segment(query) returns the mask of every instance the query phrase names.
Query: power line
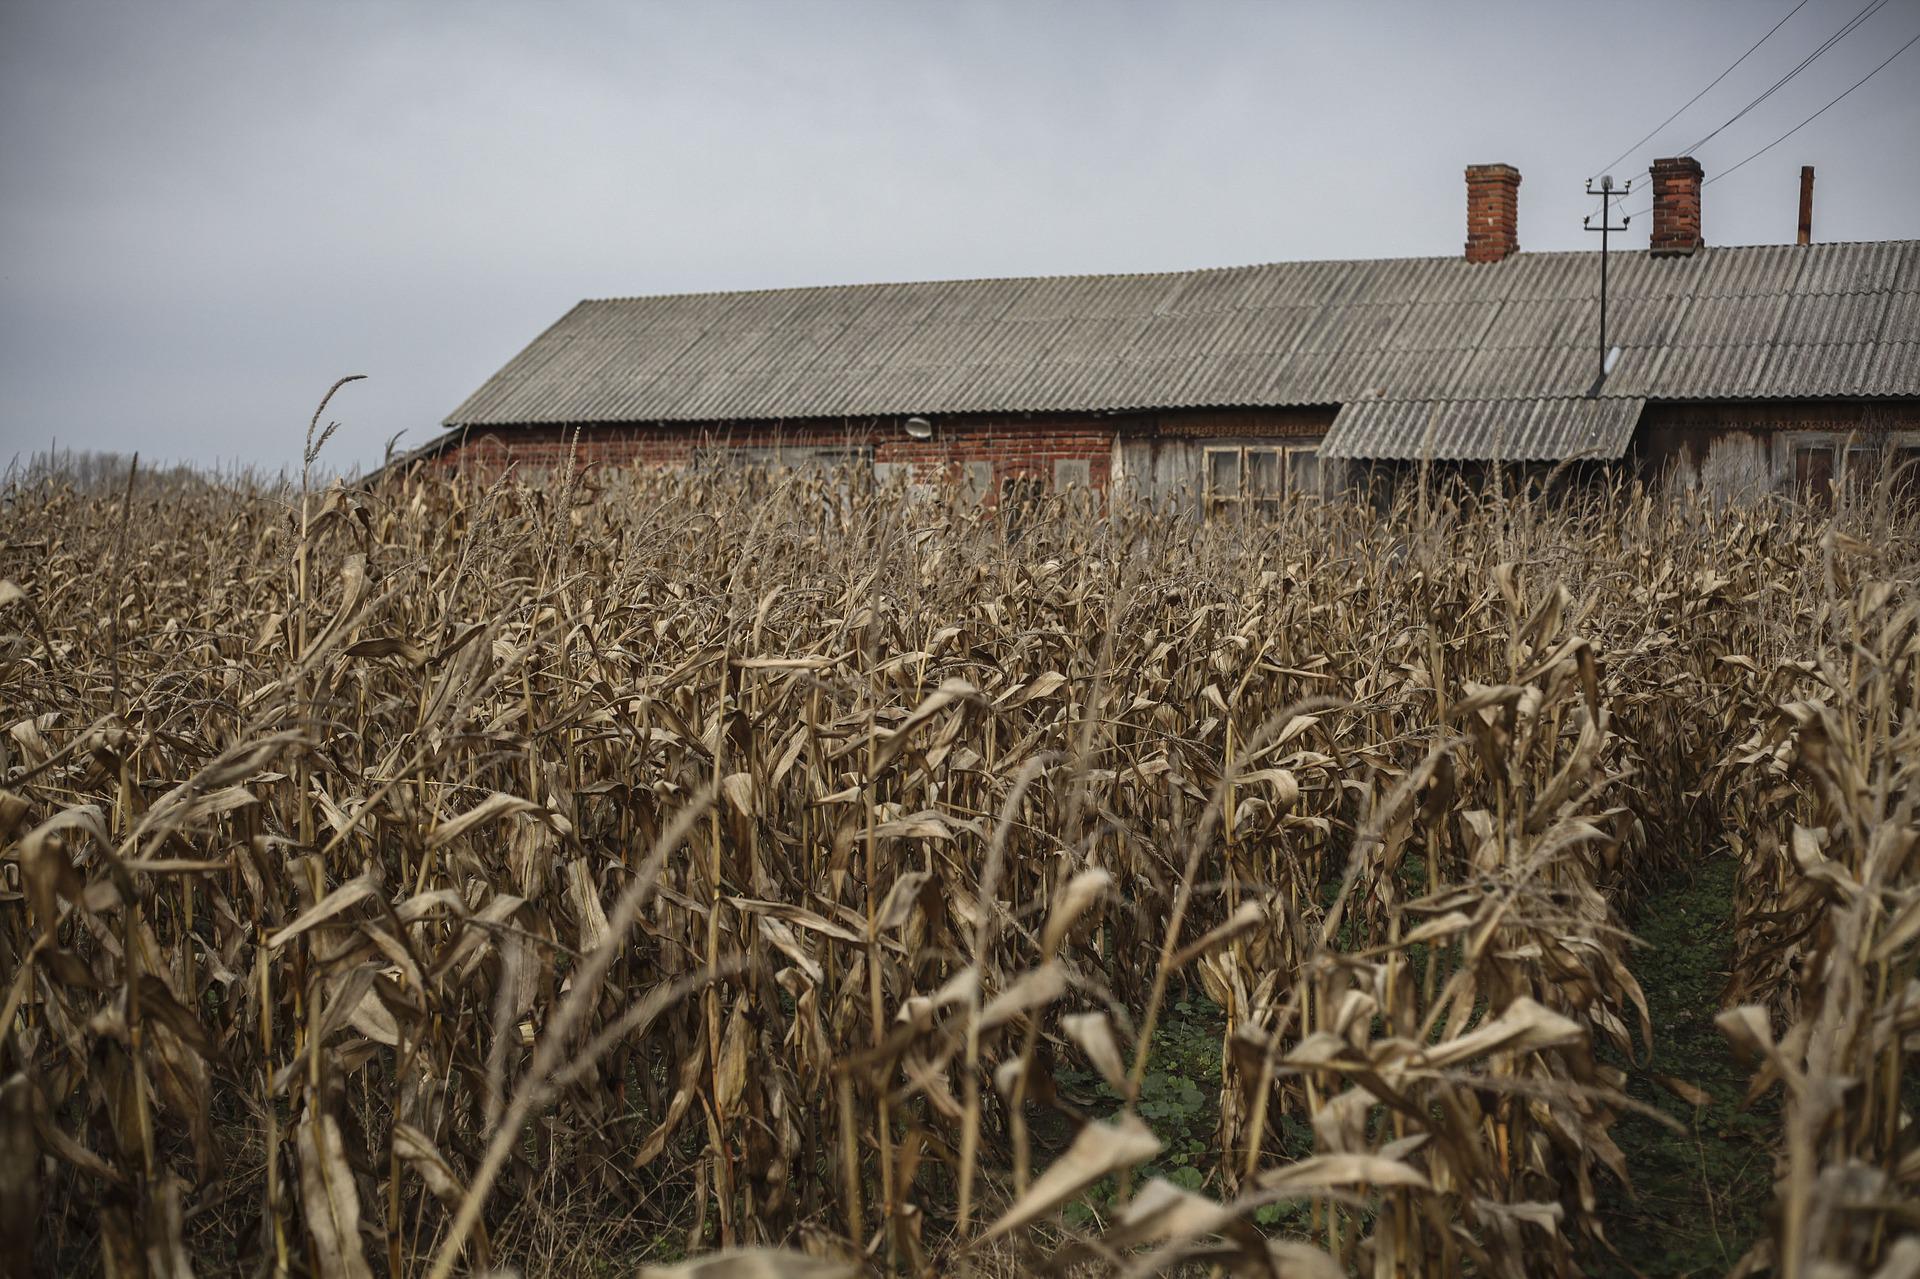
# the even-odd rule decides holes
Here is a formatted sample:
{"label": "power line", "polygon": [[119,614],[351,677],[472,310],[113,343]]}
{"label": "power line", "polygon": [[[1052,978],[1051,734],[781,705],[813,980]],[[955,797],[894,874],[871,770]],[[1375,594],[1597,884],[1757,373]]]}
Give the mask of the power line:
{"label": "power line", "polygon": [[[1920,41],[1920,34],[1916,34],[1886,59],[1823,106],[1765,145],[1728,168],[1706,179],[1702,185],[1709,185],[1729,175],[1780,144],[1814,121],[1856,90]],[[1646,213],[1652,206],[1648,205],[1629,216],[1636,217]]]}
{"label": "power line", "polygon": [[1689,155],[1705,145],[1766,100],[1805,70],[1816,60],[1849,35],[1888,2],[1888,0],[1869,0],[1866,6],[1836,32],[1825,40],[1795,66],[1723,123],[1699,140],[1684,149],[1680,154]]}
{"label": "power line", "polygon": [[1858,81],[1791,129],[1730,167],[1706,181],[1703,186],[1729,175],[1792,136],[1869,80],[1916,43],[1920,43],[1920,33],[1919,33]]}
{"label": "power line", "polygon": [[1631,154],[1665,128],[1716,86],[1764,44],[1782,26],[1805,6],[1810,0],[1800,0],[1791,10],[1771,27],[1765,34],[1708,84],[1668,117],[1614,158],[1596,169],[1595,173],[1603,172]]}

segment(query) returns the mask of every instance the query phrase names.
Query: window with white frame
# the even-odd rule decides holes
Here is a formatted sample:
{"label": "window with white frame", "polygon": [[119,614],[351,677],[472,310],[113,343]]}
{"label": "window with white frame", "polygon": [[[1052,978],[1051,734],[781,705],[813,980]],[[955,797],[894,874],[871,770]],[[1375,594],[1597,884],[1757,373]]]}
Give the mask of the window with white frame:
{"label": "window with white frame", "polygon": [[1289,494],[1318,496],[1322,494],[1321,469],[1317,444],[1310,446],[1290,446],[1286,448],[1286,486]]}
{"label": "window with white frame", "polygon": [[1205,509],[1209,517],[1238,513],[1273,514],[1286,496],[1317,495],[1320,491],[1319,461],[1316,444],[1216,444],[1203,447],[1203,481]]}

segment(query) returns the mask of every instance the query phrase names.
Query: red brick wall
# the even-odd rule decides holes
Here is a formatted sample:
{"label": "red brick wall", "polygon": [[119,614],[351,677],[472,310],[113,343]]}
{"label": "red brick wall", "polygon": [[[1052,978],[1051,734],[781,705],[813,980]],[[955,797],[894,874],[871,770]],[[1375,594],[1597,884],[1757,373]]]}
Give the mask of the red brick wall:
{"label": "red brick wall", "polygon": [[992,462],[994,491],[1008,479],[1031,476],[1050,483],[1056,461],[1086,461],[1092,487],[1109,486],[1115,437],[1176,439],[1315,436],[1324,433],[1333,410],[1311,408],[1203,410],[1111,415],[1087,413],[1012,417],[979,415],[935,419],[933,438],[920,442],[907,436],[898,420],[735,425],[704,423],[619,426],[478,428],[432,459],[440,467],[497,470],[509,464],[539,469],[560,467],[572,450],[580,461],[608,465],[687,466],[701,449],[870,448],[874,462],[909,464],[915,481],[930,482],[958,472],[967,462]]}
{"label": "red brick wall", "polygon": [[670,434],[630,427],[605,426],[588,428],[531,427],[508,430],[476,429],[432,458],[432,463],[443,468],[496,470],[513,463],[526,468],[558,467],[565,463],[570,452],[581,462],[617,465],[635,464],[669,466],[683,465],[689,460],[696,437],[680,432]]}
{"label": "red brick wall", "polygon": [[968,462],[992,461],[996,482],[1028,474],[1050,480],[1056,460],[1086,460],[1094,486],[1106,485],[1114,431],[1111,423],[1086,414],[1069,417],[990,422],[942,421],[929,440],[914,440],[893,420],[881,427],[844,423],[765,425],[666,424],[655,426],[534,427],[476,430],[435,459],[440,466],[496,469],[511,462],[524,467],[558,467],[572,450],[580,460],[612,465],[687,466],[701,450],[752,449],[870,448],[874,462],[910,464],[916,481],[932,481]]}
{"label": "red brick wall", "polygon": [[1088,414],[992,422],[939,422],[933,439],[918,442],[904,436],[897,426],[873,435],[877,463],[906,463],[913,466],[915,480],[936,480],[951,468],[982,461],[993,463],[995,488],[1008,479],[1033,476],[1050,483],[1056,461],[1086,460],[1091,484],[1098,489],[1107,486],[1115,428],[1112,421]]}

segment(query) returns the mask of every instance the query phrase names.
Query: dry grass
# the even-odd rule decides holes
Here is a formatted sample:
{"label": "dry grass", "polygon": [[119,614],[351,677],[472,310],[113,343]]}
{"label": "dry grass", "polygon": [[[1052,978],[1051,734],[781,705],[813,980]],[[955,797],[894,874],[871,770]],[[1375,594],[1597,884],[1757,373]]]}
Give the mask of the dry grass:
{"label": "dry grass", "polygon": [[[1216,1261],[1248,1275],[1572,1273],[1577,1250],[1603,1248],[1596,1187],[1633,1174],[1609,1132],[1630,1101],[1595,1046],[1643,1053],[1650,1034],[1622,909],[1670,871],[1722,846],[1743,858],[1737,1009],[1726,1024],[1787,1094],[1776,1231],[1757,1257],[1789,1275],[1864,1273],[1915,1248],[1916,760],[1920,758],[1920,629],[1913,525],[1880,509],[1826,518],[1615,493],[1460,501],[1417,491],[1390,511],[1305,505],[1259,527],[1213,526],[1063,498],[1004,513],[802,476],[624,474],[473,485],[414,477],[368,491],[14,484],[0,513],[1,885],[0,1202],[10,1268],[146,1273],[585,1273],[728,1246],[804,1251],[817,1270],[1162,1272]],[[1198,1188],[1135,1174],[1163,1145],[1136,1105],[1153,1031],[1174,999],[1204,994],[1224,1016],[1215,1153]],[[699,1274],[812,1273],[791,1256],[690,1262]],[[1066,1066],[1104,1076],[1103,1105],[1060,1085]]]}

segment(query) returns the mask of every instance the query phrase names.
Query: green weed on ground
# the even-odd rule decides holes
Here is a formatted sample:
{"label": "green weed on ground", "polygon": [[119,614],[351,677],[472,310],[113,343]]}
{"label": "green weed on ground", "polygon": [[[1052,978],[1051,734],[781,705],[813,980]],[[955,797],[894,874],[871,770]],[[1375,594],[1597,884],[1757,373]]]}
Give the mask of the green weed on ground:
{"label": "green weed on ground", "polygon": [[[1777,1104],[1765,1098],[1750,1110],[1740,1106],[1749,1077],[1714,1025],[1727,977],[1735,864],[1718,856],[1693,874],[1649,893],[1633,920],[1635,935],[1647,945],[1635,951],[1634,966],[1648,1000],[1656,1037],[1649,1060],[1610,1059],[1630,1073],[1629,1095],[1670,1116],[1682,1127],[1678,1132],[1643,1114],[1629,1113],[1612,1130],[1635,1177],[1632,1191],[1614,1182],[1602,1186],[1601,1218],[1615,1253],[1594,1245],[1583,1260],[1590,1274],[1602,1276],[1692,1276],[1727,1273],[1762,1233],[1772,1180],[1769,1134],[1778,1128]],[[1166,1147],[1135,1179],[1161,1176],[1189,1189],[1202,1190],[1218,1158],[1214,1129],[1221,1075],[1222,1010],[1198,995],[1177,1001],[1155,1035],[1137,1109]],[[1064,1093],[1098,1116],[1120,1109],[1120,1099],[1096,1073],[1062,1063],[1056,1075]],[[1066,1212],[1067,1225],[1089,1229],[1112,1209],[1118,1189],[1109,1178]],[[1259,1224],[1280,1235],[1301,1233],[1307,1223],[1291,1219],[1298,1205],[1278,1204],[1263,1209]],[[1282,1117],[1284,1142],[1296,1158],[1311,1153],[1312,1135],[1304,1122]],[[1697,1088],[1708,1100],[1699,1106],[1680,1094]]]}
{"label": "green weed on ground", "polygon": [[[1677,1132],[1642,1114],[1628,1114],[1612,1130],[1634,1179],[1633,1194],[1615,1183],[1602,1188],[1601,1220],[1617,1256],[1595,1247],[1585,1263],[1597,1275],[1689,1276],[1726,1273],[1762,1233],[1772,1180],[1769,1134],[1777,1128],[1776,1104],[1765,1098],[1750,1111],[1740,1108],[1750,1073],[1736,1061],[1714,1023],[1727,979],[1731,940],[1728,930],[1737,868],[1731,859],[1717,856],[1686,879],[1650,892],[1633,921],[1634,933],[1646,944],[1632,959],[1646,994],[1655,1032],[1650,1061],[1628,1063],[1631,1096],[1668,1114],[1682,1125]],[[1678,1094],[1689,1084],[1706,1095],[1705,1105],[1697,1105]],[[1661,1076],[1680,1081],[1680,1091],[1661,1082]]]}

